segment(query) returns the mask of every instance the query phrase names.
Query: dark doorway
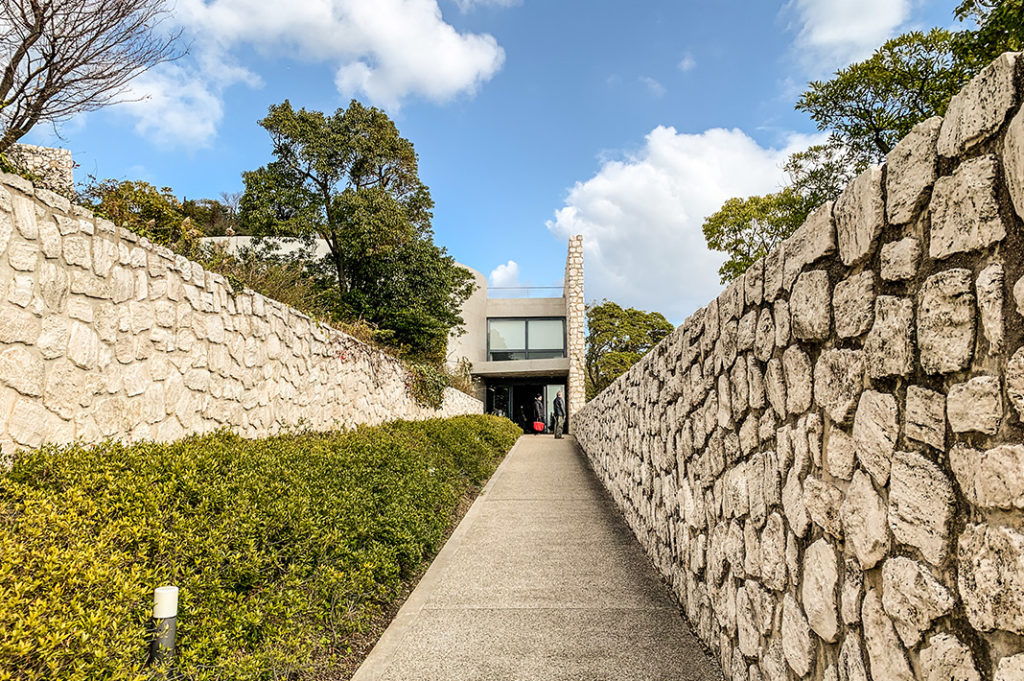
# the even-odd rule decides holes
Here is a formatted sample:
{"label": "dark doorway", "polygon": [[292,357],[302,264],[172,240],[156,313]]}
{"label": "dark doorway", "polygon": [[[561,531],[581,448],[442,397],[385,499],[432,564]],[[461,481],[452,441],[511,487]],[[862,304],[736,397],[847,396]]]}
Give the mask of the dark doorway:
{"label": "dark doorway", "polygon": [[488,380],[486,409],[488,413],[505,416],[520,425],[524,432],[533,432],[534,410],[533,411],[534,398],[539,395],[544,408],[544,421],[548,430],[552,425],[553,402],[557,392],[561,391],[565,401],[565,377],[538,377],[536,378],[496,379]]}

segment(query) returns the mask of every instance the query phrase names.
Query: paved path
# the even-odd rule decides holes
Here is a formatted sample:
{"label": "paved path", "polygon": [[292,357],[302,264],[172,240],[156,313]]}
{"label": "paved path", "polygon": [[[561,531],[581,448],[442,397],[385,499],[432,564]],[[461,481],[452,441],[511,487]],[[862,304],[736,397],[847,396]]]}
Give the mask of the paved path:
{"label": "paved path", "polygon": [[354,681],[537,680],[697,680],[722,678],[689,631],[667,590],[570,439],[555,440],[552,436],[523,436],[508,455],[356,675]]}

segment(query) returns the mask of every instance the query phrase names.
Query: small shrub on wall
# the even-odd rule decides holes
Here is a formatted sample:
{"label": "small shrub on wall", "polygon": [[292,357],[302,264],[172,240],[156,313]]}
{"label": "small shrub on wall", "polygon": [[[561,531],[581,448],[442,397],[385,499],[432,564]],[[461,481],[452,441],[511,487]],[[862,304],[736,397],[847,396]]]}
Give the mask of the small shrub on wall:
{"label": "small shrub on wall", "polygon": [[249,441],[224,432],[167,444],[48,447],[24,455],[0,480],[0,679],[144,679],[153,672],[145,668],[153,587],[164,584],[179,585],[178,660],[172,678],[207,679],[304,678],[345,659],[349,641],[399,592],[401,585],[435,550],[462,495],[487,479],[519,433],[511,422],[493,417],[471,416],[415,423],[401,422],[339,434],[299,434]]}

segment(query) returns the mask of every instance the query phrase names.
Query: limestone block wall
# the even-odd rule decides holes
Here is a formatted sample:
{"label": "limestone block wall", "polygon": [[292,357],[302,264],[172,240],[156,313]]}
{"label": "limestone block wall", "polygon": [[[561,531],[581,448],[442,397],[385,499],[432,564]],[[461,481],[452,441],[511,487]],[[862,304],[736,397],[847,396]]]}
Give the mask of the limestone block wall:
{"label": "limestone block wall", "polygon": [[73,176],[74,164],[70,150],[25,144],[14,144],[7,153],[8,157],[12,162],[25,171],[38,177],[37,185],[43,188],[55,191],[66,196],[74,195],[74,180]]}
{"label": "limestone block wall", "polygon": [[569,373],[566,399],[571,428],[572,415],[579,412],[583,408],[585,401],[585,321],[583,243],[583,235],[571,235],[569,239],[564,288],[564,295],[566,299],[567,335],[567,348],[569,360]]}
{"label": "limestone block wall", "polygon": [[35,447],[45,442],[96,441],[107,438],[168,440],[225,427],[252,438],[297,426],[326,429],[381,422],[482,412],[482,402],[450,388],[439,411],[416,405],[405,386],[410,377],[398,361],[286,306],[249,291],[235,293],[224,278],[93,215],[51,191],[35,187],[19,177],[0,174],[0,449],[8,455],[17,447]]}
{"label": "limestone block wall", "polygon": [[859,176],[834,204],[821,207],[792,237],[686,322],[576,416],[576,437],[637,536],[678,597],[695,631],[719,658],[725,677],[734,680],[927,681],[1024,679],[1024,217],[1024,56],[1006,53],[971,82],[952,100],[946,117],[921,123],[876,167]]}

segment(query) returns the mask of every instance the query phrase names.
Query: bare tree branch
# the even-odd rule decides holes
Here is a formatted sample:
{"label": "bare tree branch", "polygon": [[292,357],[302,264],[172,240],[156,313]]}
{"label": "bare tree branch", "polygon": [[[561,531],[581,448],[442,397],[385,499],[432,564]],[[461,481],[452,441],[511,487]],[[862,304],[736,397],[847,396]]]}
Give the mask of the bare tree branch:
{"label": "bare tree branch", "polygon": [[79,113],[91,111],[126,99],[130,81],[153,66],[182,56],[177,47],[180,31],[163,31],[167,18],[166,0],[0,0],[0,154],[40,122],[58,123]]}

